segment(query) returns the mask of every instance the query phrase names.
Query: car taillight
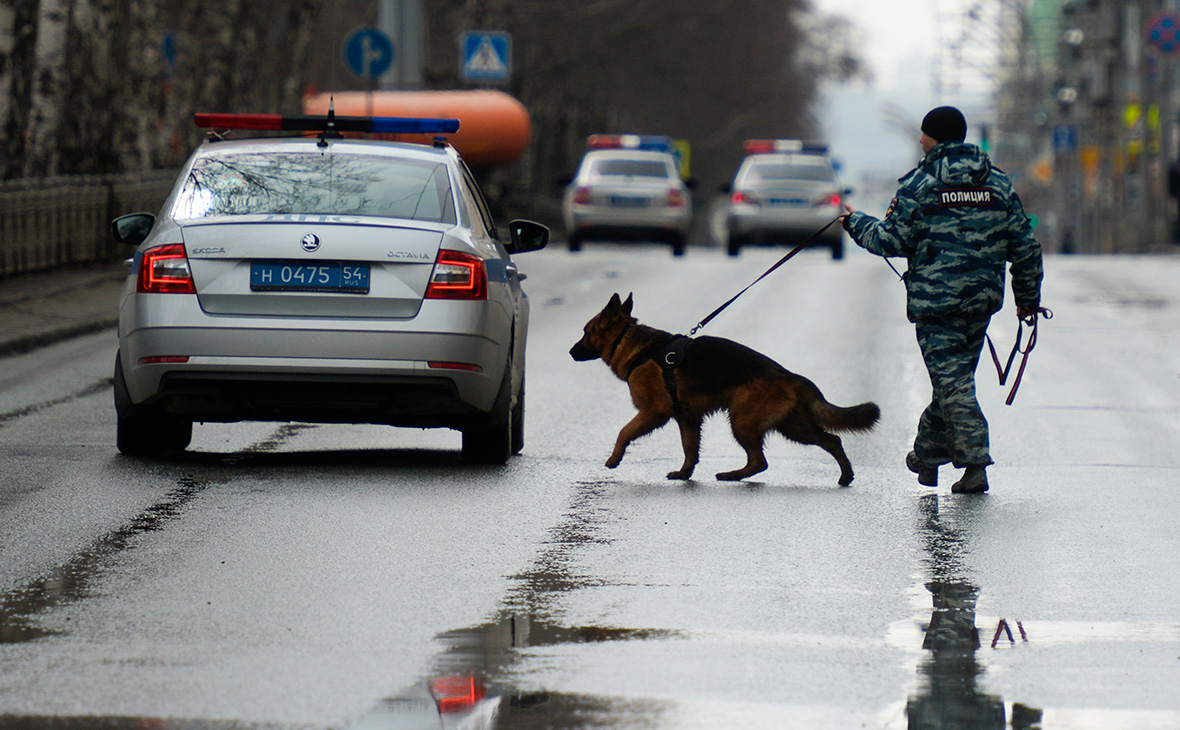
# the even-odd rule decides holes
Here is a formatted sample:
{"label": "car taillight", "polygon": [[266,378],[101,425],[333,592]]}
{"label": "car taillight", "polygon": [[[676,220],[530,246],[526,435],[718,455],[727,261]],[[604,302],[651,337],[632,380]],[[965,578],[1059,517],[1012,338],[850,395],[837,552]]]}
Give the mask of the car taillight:
{"label": "car taillight", "polygon": [[473,676],[449,676],[437,678],[431,681],[430,686],[431,693],[437,704],[440,714],[446,714],[460,712],[470,709],[487,697],[487,689],[482,680]]}
{"label": "car taillight", "polygon": [[183,244],[171,244],[149,249],[143,253],[137,287],[137,291],[141,293],[196,293],[185,249]]}
{"label": "car taillight", "polygon": [[486,265],[481,258],[461,252],[443,249],[439,251],[434,270],[424,298],[432,299],[487,300],[487,278]]}
{"label": "car taillight", "polygon": [[573,203],[581,205],[589,205],[592,201],[590,188],[586,187],[577,188],[573,197]]}
{"label": "car taillight", "polygon": [[748,193],[742,192],[734,192],[731,197],[731,201],[733,204],[758,205],[759,201],[753,196]]}
{"label": "car taillight", "polygon": [[668,194],[668,207],[683,207],[685,204],[685,200],[683,195],[680,190],[671,187]]}
{"label": "car taillight", "polygon": [[815,207],[831,206],[838,207],[842,205],[842,199],[840,195],[836,193],[815,203]]}

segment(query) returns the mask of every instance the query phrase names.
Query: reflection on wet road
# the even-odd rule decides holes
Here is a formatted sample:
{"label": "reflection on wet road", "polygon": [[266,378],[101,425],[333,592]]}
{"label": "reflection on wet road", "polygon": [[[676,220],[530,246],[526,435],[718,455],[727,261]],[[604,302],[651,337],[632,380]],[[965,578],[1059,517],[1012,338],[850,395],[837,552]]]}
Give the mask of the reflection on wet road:
{"label": "reflection on wet road", "polygon": [[[922,681],[920,690],[909,698],[905,709],[910,730],[1005,730],[1007,722],[1003,698],[984,693],[979,686],[985,670],[978,657],[981,644],[976,618],[976,604],[981,589],[972,584],[963,568],[962,558],[968,537],[964,530],[940,519],[938,495],[925,495],[918,502],[921,523],[918,532],[926,552],[931,579],[924,585],[931,595],[933,607],[921,646],[929,655],[918,665]],[[1016,703],[1012,713],[1012,730],[1029,730],[1040,727],[1042,712]]]}

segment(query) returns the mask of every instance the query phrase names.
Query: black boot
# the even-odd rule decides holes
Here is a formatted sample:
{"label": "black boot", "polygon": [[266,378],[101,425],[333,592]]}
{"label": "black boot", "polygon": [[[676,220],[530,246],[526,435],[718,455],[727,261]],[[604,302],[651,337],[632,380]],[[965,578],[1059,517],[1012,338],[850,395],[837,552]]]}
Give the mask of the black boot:
{"label": "black boot", "polygon": [[989,487],[985,469],[985,466],[970,466],[966,468],[964,475],[952,487],[952,492],[958,494],[970,494],[987,492]]}
{"label": "black boot", "polygon": [[913,450],[906,455],[906,464],[910,471],[914,472],[917,476],[918,482],[925,486],[934,487],[938,485],[938,468],[925,465],[919,458]]}

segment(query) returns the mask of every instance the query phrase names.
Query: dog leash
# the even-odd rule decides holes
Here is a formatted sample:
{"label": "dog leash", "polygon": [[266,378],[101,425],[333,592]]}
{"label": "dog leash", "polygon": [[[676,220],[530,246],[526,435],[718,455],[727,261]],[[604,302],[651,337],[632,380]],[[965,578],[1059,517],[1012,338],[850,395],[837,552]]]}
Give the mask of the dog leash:
{"label": "dog leash", "polygon": [[[1018,352],[1024,354],[1009,394],[1006,400],[1006,405],[1012,405],[1030,354],[1034,348],[1037,340],[1039,318],[1051,319],[1053,315],[1052,311],[1043,307],[1038,307],[1036,311],[1025,319],[1019,320],[1016,342],[1009,356],[1005,365],[1001,366],[996,350],[989,335],[985,335],[992,359],[997,369],[1000,385],[1005,386],[1015,358]],[[1026,320],[1030,320],[1030,333],[1025,350],[1021,348],[1023,330]]]}
{"label": "dog leash", "polygon": [[821,235],[829,228],[840,220],[842,215],[831,221],[797,245],[756,279],[703,319],[689,331],[688,336],[692,336],[748,290],[791,258]]}

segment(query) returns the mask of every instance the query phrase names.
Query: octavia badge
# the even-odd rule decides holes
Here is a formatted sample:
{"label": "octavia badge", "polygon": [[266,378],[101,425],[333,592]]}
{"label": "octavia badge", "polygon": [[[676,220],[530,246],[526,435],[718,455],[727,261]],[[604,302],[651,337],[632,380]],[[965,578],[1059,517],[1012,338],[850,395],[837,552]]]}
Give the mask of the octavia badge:
{"label": "octavia badge", "polygon": [[310,252],[316,251],[319,247],[321,242],[317,235],[310,233],[304,236],[301,241],[301,245],[304,250]]}

